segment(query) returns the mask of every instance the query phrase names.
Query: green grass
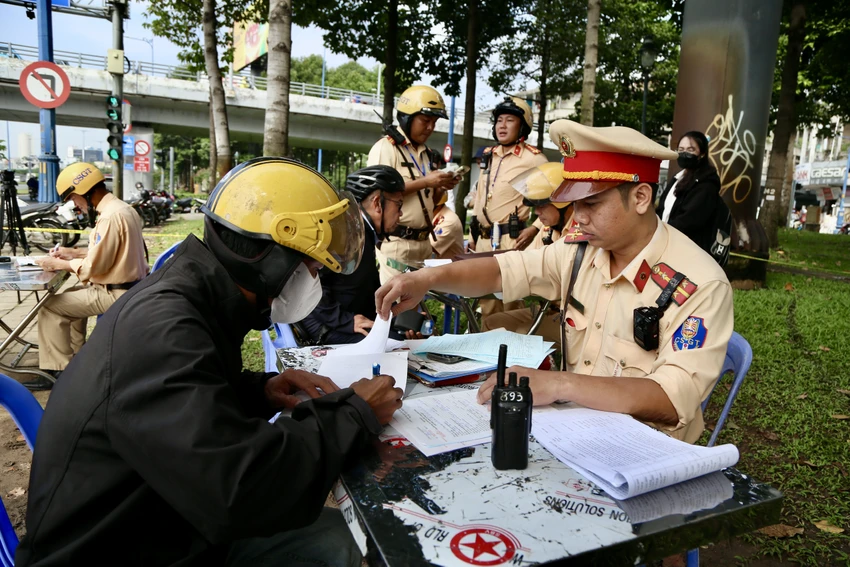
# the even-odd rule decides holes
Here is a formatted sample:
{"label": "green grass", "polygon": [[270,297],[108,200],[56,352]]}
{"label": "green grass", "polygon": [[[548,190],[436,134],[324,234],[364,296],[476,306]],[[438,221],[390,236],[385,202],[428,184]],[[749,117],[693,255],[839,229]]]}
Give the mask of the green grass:
{"label": "green grass", "polygon": [[833,235],[793,230],[784,228],[780,230],[780,247],[771,251],[771,260],[791,263],[799,267],[816,271],[827,271],[839,274],[844,273],[850,277],[850,235]]}
{"label": "green grass", "polygon": [[159,255],[173,244],[182,240],[191,232],[201,239],[203,232],[203,221],[199,219],[195,220],[183,220],[182,215],[175,215],[177,219],[168,221],[155,227],[144,229],[143,233],[148,249],[151,264]]}

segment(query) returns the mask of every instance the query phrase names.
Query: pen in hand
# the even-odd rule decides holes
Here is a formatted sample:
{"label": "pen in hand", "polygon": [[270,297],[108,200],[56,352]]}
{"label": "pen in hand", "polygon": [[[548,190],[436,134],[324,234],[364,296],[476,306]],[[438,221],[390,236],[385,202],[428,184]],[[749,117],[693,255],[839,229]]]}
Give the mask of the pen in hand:
{"label": "pen in hand", "polygon": [[373,377],[379,376],[380,374],[380,364],[376,363],[375,362],[372,366],[372,373]]}

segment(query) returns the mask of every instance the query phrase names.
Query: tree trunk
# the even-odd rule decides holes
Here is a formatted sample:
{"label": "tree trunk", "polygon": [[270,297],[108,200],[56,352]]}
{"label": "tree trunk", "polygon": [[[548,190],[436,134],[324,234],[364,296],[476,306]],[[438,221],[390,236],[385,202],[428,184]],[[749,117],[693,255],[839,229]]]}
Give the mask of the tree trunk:
{"label": "tree trunk", "polygon": [[771,248],[778,247],[778,228],[779,220],[783,215],[781,208],[781,192],[787,172],[787,161],[789,142],[796,128],[795,100],[801,53],[805,37],[805,28],[806,14],[804,0],[794,0],[791,10],[786,57],[783,65],[777,117],[766,182],[764,205],[760,212],[759,219],[765,230]]}
{"label": "tree trunk", "polygon": [[395,78],[397,65],[398,33],[398,0],[390,0],[387,7],[388,13],[388,22],[386,44],[386,57],[385,66],[383,70],[383,113],[384,121],[389,123],[393,121],[393,117],[395,86],[396,83]]}
{"label": "tree trunk", "polygon": [[[471,0],[469,4],[467,39],[467,59],[465,105],[461,164],[470,168],[472,161],[474,142],[475,99],[479,51],[478,36],[478,0]],[[463,205],[463,201],[470,189],[470,178],[467,174],[457,189],[457,193],[455,197],[456,213],[464,226],[466,218],[466,209]]]}
{"label": "tree trunk", "polygon": [[267,104],[265,116],[263,155],[268,156],[289,156],[288,134],[290,105],[289,99],[291,50],[292,0],[269,0],[268,69]]}
{"label": "tree trunk", "polygon": [[221,70],[217,50],[215,0],[203,0],[203,7],[202,22],[204,41],[204,54],[206,69],[210,84],[210,94],[211,112],[213,117],[218,171],[221,177],[231,169],[231,158],[228,119]]}
{"label": "tree trunk", "polygon": [[538,134],[537,146],[542,152],[544,144],[545,126],[545,121],[547,106],[547,99],[548,93],[547,84],[549,71],[550,45],[548,28],[543,30],[543,37],[541,53],[541,66],[539,82],[539,87],[540,109],[538,115],[538,126],[537,130]]}
{"label": "tree trunk", "polygon": [[210,111],[210,147],[208,191],[210,193],[217,183],[217,161],[216,136],[214,120],[212,111]]}
{"label": "tree trunk", "polygon": [[789,141],[786,159],[786,175],[783,183],[781,196],[779,206],[777,213],[777,226],[790,226],[790,216],[789,212],[795,189],[794,174],[795,170],[794,149],[796,144],[797,132],[793,131]]}
{"label": "tree trunk", "polygon": [[581,114],[580,121],[582,125],[593,126],[593,116],[595,93],[596,72],[598,59],[598,37],[601,8],[601,0],[588,0],[588,11],[586,33],[584,70],[581,104]]}

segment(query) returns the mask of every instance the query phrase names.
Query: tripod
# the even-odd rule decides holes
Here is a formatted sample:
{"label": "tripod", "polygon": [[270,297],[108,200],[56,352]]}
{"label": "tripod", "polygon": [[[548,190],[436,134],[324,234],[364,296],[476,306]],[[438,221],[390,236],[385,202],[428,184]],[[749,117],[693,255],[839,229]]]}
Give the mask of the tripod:
{"label": "tripod", "polygon": [[16,255],[17,246],[22,246],[25,254],[29,255],[29,247],[23,227],[20,210],[17,200],[16,182],[14,178],[14,172],[6,169],[2,174],[2,194],[0,194],[0,251],[8,243],[12,251],[12,255]]}

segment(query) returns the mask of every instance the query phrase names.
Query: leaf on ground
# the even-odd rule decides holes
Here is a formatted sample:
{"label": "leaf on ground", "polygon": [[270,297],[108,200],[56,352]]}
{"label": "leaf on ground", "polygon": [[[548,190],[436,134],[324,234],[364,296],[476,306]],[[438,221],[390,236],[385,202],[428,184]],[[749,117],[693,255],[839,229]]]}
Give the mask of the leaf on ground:
{"label": "leaf on ground", "polygon": [[837,389],[836,391],[842,394],[850,396],[850,390],[844,389]]}
{"label": "leaf on ground", "polygon": [[797,399],[802,400],[806,399],[808,396],[808,394],[806,393],[800,394],[802,395],[797,396]]}
{"label": "leaf on ground", "polygon": [[784,287],[785,290],[788,291],[793,291],[794,289],[794,287],[792,283],[791,282],[787,282]]}
{"label": "leaf on ground", "polygon": [[821,345],[818,348],[822,351],[826,352],[830,352],[831,349],[828,347]]}
{"label": "leaf on ground", "polygon": [[248,338],[247,340],[252,342],[260,340],[258,337],[250,337],[252,338]]}
{"label": "leaf on ground", "polygon": [[15,467],[14,466],[6,468],[4,472],[11,472],[15,470]]}
{"label": "leaf on ground", "polygon": [[833,525],[827,520],[821,520],[813,524],[821,530],[829,533],[838,534],[843,533],[845,530],[839,527]]}
{"label": "leaf on ground", "polygon": [[730,420],[728,421],[727,421],[725,426],[727,429],[738,430],[741,428],[736,424]]}
{"label": "leaf on ground", "polygon": [[764,437],[769,440],[774,441],[776,441],[780,439],[779,435],[774,432],[768,431],[762,431],[761,433],[763,437]]}
{"label": "leaf on ground", "polygon": [[818,468],[826,465],[819,465],[807,460],[803,460],[802,463],[809,466],[814,468]]}
{"label": "leaf on ground", "polygon": [[783,250],[776,250],[777,253],[783,255],[785,254],[785,251]]}
{"label": "leaf on ground", "polygon": [[836,261],[836,265],[839,266],[841,266],[841,261],[839,260],[840,261]]}
{"label": "leaf on ground", "polygon": [[758,532],[764,535],[775,538],[784,538],[796,536],[804,533],[804,529],[782,524],[776,524],[759,529]]}
{"label": "leaf on ground", "polygon": [[780,335],[780,333],[778,332],[774,332],[774,336],[779,337]]}
{"label": "leaf on ground", "polygon": [[13,498],[17,498],[24,495],[26,493],[26,489],[22,487],[16,487],[7,493],[7,496]]}
{"label": "leaf on ground", "polygon": [[20,434],[16,437],[15,441],[18,442],[24,442],[25,440],[24,436],[21,434]]}
{"label": "leaf on ground", "polygon": [[834,414],[831,416],[833,419],[842,420],[850,420],[850,415],[838,414]]}
{"label": "leaf on ground", "polygon": [[807,278],[806,277],[806,282],[809,283],[811,283],[812,279],[811,277]]}

